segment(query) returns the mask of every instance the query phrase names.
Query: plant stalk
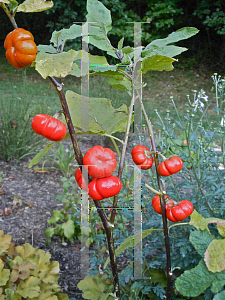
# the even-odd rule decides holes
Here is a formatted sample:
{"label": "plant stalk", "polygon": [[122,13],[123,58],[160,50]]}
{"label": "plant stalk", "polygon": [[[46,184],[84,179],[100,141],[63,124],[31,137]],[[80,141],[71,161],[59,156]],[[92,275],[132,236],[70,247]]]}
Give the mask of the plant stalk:
{"label": "plant stalk", "polygon": [[[112,226],[108,221],[104,212],[101,205],[100,201],[93,200],[98,212],[105,230],[107,238],[109,252],[112,272],[114,285],[114,291],[119,300],[121,298],[119,286],[119,283],[117,267],[114,245]],[[80,169],[83,163],[83,158],[77,139],[70,114],[63,89],[63,85],[57,82],[58,81],[54,78],[49,76],[49,78],[55,87],[61,102],[66,121],[70,134],[74,150],[75,156],[76,159],[80,167]]]}
{"label": "plant stalk", "polygon": [[9,10],[5,4],[1,2],[0,5],[3,9],[7,15],[9,17],[10,21],[15,29],[19,27],[18,26],[15,20],[13,14],[12,16]]}
{"label": "plant stalk", "polygon": [[164,194],[163,187],[160,177],[157,171],[157,167],[159,163],[158,157],[158,153],[156,147],[154,136],[153,128],[151,123],[148,117],[141,99],[140,95],[137,90],[138,98],[148,129],[148,133],[149,131],[153,152],[154,150],[153,156],[154,154],[155,165],[157,177],[158,186],[161,194],[160,196],[160,200],[162,215],[163,222],[164,240],[166,249],[167,265],[166,274],[167,272],[167,283],[166,294],[167,300],[171,300],[171,283],[172,285],[171,278],[172,275],[171,270],[171,265],[170,250],[169,235],[167,223],[166,212],[166,207],[165,198]]}

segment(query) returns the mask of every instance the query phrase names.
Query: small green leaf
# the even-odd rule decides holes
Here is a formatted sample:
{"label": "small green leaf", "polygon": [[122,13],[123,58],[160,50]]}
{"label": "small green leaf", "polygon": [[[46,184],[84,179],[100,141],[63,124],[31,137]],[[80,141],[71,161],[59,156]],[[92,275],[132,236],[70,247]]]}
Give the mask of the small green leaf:
{"label": "small green leaf", "polygon": [[15,10],[18,6],[18,2],[14,0],[10,0],[9,8],[11,12],[14,12]]}
{"label": "small green leaf", "polygon": [[48,224],[54,224],[58,222],[60,219],[62,222],[61,217],[61,212],[59,210],[55,210],[53,211],[53,215],[48,221],[47,219]]}
{"label": "small green leaf", "polygon": [[3,255],[10,246],[10,244],[12,237],[11,235],[4,235],[4,233],[1,229],[0,231],[0,256]]}
{"label": "small green leaf", "polygon": [[40,291],[40,285],[39,287],[40,282],[41,282],[39,278],[36,278],[32,276],[29,277],[29,278],[22,282],[18,284],[17,291],[18,294],[25,298],[30,298],[39,297]]}
{"label": "small green leaf", "polygon": [[225,270],[225,239],[221,240],[214,240],[210,243],[208,248],[205,253],[205,257],[204,260],[207,266],[208,270],[214,273],[216,272],[220,272],[224,270]]}
{"label": "small green leaf", "polygon": [[2,260],[0,258],[0,286],[4,286],[7,282],[9,280],[10,274],[10,270],[6,269],[4,269],[4,264]]}
{"label": "small green leaf", "polygon": [[[152,55],[154,56],[144,58],[142,62],[142,73],[145,74],[149,71],[155,70],[156,71],[170,71],[174,68],[173,67],[172,63],[177,60],[166,56],[156,55]],[[140,69],[139,72],[141,71]]]}
{"label": "small green leaf", "polygon": [[38,164],[41,160],[48,152],[55,144],[55,142],[48,144],[45,148],[38,153],[32,160],[29,165],[29,169],[30,168],[34,165]]}
{"label": "small green leaf", "polygon": [[[142,231],[142,235],[141,237],[141,232],[136,233],[134,236],[130,236],[124,240],[122,244],[116,249],[115,254],[116,256],[123,252],[128,248],[130,247],[134,247],[143,239],[151,234],[155,229],[153,228],[145,230]],[[110,260],[109,257],[108,257],[104,265],[104,270],[108,264]]]}
{"label": "small green leaf", "polygon": [[108,83],[115,89],[125,89],[129,91],[132,89],[131,84],[132,84],[131,81],[129,81],[126,77],[122,77],[124,78],[120,80],[113,79],[115,78],[110,78],[109,82]]}
{"label": "small green leaf", "polygon": [[39,0],[26,0],[21,4],[19,5],[17,11],[20,12],[29,13],[36,12],[40,12],[44,11],[53,7],[53,1]]}
{"label": "small green leaf", "polygon": [[62,227],[64,231],[64,234],[68,240],[70,238],[74,235],[75,227],[74,222],[71,220],[69,220],[63,224],[62,223]]}
{"label": "small green leaf", "polygon": [[118,43],[118,50],[121,50],[123,46],[124,38],[125,37],[121,38],[119,42]]}
{"label": "small green leaf", "polygon": [[151,282],[156,283],[154,284],[159,283],[162,287],[166,287],[167,285],[167,278],[164,271],[163,270],[151,269],[150,272],[150,278]]}

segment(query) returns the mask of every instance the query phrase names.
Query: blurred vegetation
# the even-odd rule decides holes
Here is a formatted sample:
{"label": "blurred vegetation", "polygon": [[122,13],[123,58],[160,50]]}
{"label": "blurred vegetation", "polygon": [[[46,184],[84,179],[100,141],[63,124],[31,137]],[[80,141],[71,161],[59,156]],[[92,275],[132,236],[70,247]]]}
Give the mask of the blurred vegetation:
{"label": "blurred vegetation", "polygon": [[[140,21],[149,23],[143,24],[143,31],[142,40],[143,46],[157,38],[163,38],[173,31],[186,26],[192,26],[197,28],[201,31],[196,36],[191,39],[186,41],[186,46],[190,50],[181,54],[180,59],[182,62],[179,67],[191,69],[194,68],[203,69],[204,66],[210,67],[212,71],[225,72],[225,64],[223,60],[225,52],[225,2],[221,0],[216,1],[210,0],[189,1],[179,0],[143,0],[137,1],[131,0],[127,1],[117,0],[102,0],[101,2],[112,12],[113,28],[110,32],[110,38],[114,47],[122,36],[126,37],[124,42],[133,43],[133,24],[128,22],[136,22]],[[86,21],[85,17],[86,13],[86,1],[79,0],[75,1],[61,0],[53,0],[54,4],[53,8],[44,12],[32,14],[17,13],[16,18],[18,26],[31,31],[34,35],[37,44],[48,44],[51,37],[51,33],[55,30],[59,30],[63,28],[68,28],[74,22],[79,22]],[[3,47],[4,39],[8,32],[12,30],[12,26],[2,10],[1,15],[0,50]],[[80,48],[80,46],[77,42],[74,46],[75,49]],[[20,0],[18,2],[22,3],[24,1]]]}

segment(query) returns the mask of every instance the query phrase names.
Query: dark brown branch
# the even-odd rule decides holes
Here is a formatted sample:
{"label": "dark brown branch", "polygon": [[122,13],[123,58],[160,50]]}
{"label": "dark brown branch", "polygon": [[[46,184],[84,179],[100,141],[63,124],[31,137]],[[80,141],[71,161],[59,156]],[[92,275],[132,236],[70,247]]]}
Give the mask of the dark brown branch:
{"label": "dark brown branch", "polygon": [[[107,239],[109,252],[111,265],[114,284],[114,291],[119,300],[120,299],[121,299],[120,293],[118,276],[114,245],[113,234],[112,227],[108,221],[104,212],[101,205],[100,201],[93,200],[97,210],[103,224],[106,233]],[[63,89],[63,84],[58,83],[56,79],[50,76],[49,77],[49,78],[55,87],[61,102],[66,121],[70,134],[74,150],[75,156],[76,159],[80,167],[80,169],[83,163],[83,158],[77,139],[70,114]]]}
{"label": "dark brown branch", "polygon": [[139,101],[145,120],[147,124],[148,130],[150,134],[151,143],[153,148],[156,172],[157,176],[157,180],[160,192],[163,194],[161,195],[160,196],[160,202],[162,209],[161,208],[163,222],[164,238],[166,250],[167,264],[167,287],[166,292],[167,300],[171,300],[171,264],[170,249],[169,236],[167,223],[166,212],[166,206],[163,188],[161,180],[159,175],[157,171],[157,167],[159,163],[158,159],[158,155],[154,137],[154,134],[152,125],[149,119],[145,110],[145,108],[141,100],[140,94],[138,94],[138,97]]}

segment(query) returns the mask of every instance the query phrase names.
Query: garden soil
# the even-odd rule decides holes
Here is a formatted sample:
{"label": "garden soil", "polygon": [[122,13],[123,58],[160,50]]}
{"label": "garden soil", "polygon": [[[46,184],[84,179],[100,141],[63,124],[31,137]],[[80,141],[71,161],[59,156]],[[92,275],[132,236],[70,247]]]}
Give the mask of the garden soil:
{"label": "garden soil", "polygon": [[[79,239],[72,243],[66,240],[64,244],[59,237],[53,237],[49,247],[45,244],[46,239],[44,233],[46,229],[51,226],[46,222],[53,216],[53,210],[59,210],[63,208],[63,204],[53,198],[63,191],[62,184],[60,180],[63,176],[60,171],[35,172],[33,168],[28,168],[30,162],[32,157],[28,158],[24,158],[18,161],[12,160],[9,162],[0,161],[0,172],[3,172],[3,180],[0,189],[0,228],[4,233],[12,236],[12,242],[17,246],[26,243],[30,243],[33,247],[37,247],[51,254],[51,261],[58,261],[60,266],[60,277],[58,282],[62,290],[62,293],[67,293],[69,298],[83,299],[81,291],[77,287],[77,283],[81,280],[77,278],[80,271],[80,256],[81,245]],[[96,145],[100,145],[114,149],[107,139],[90,135],[89,137],[79,143],[83,155],[90,148]],[[127,150],[126,160],[130,163],[132,162],[131,153],[133,140],[129,142]],[[123,269],[123,260],[117,265]],[[77,185],[74,179],[75,188],[77,189]],[[42,163],[39,163],[37,166],[41,167]],[[65,142],[69,145],[69,139]],[[117,156],[117,162],[119,161]]]}

